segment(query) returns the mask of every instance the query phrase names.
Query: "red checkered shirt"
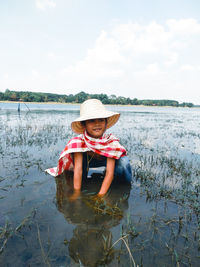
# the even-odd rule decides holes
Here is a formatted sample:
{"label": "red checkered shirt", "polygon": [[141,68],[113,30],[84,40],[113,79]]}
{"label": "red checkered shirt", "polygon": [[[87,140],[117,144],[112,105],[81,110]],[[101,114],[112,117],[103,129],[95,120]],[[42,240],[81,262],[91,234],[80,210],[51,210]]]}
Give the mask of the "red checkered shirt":
{"label": "red checkered shirt", "polygon": [[126,155],[126,151],[124,147],[119,143],[119,139],[114,136],[115,135],[109,134],[105,134],[100,138],[98,139],[90,137],[86,132],[83,134],[81,134],[74,138],[70,139],[63,151],[61,152],[58,163],[57,167],[51,168],[46,170],[47,172],[53,176],[57,176],[63,173],[64,170],[73,170],[74,165],[73,164],[73,160],[72,153],[92,151],[100,155],[111,158],[118,159]]}

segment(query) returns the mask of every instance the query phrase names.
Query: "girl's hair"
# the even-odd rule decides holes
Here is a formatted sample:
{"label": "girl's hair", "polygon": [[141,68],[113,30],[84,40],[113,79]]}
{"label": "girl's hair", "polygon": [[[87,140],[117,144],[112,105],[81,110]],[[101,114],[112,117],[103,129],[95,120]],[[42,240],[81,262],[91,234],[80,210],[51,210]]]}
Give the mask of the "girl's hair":
{"label": "girl's hair", "polygon": [[85,122],[87,121],[82,121],[80,122],[83,127],[85,127]]}

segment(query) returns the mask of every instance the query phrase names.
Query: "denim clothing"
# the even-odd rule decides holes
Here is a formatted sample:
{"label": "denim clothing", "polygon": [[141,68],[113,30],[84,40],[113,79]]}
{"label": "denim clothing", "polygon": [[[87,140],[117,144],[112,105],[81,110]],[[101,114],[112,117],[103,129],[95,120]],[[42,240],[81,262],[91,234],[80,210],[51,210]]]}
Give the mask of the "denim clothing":
{"label": "denim clothing", "polygon": [[[117,160],[115,160],[115,163],[114,178],[113,182],[118,182],[131,183],[132,177],[132,171],[128,156],[124,156]],[[107,159],[106,157],[102,157],[102,160],[95,159],[91,159],[91,160],[89,163],[89,168],[95,168],[102,167],[102,166],[106,167]],[[87,177],[87,169],[88,165],[87,158],[87,152],[86,152],[84,153],[83,154],[83,179],[86,179]]]}

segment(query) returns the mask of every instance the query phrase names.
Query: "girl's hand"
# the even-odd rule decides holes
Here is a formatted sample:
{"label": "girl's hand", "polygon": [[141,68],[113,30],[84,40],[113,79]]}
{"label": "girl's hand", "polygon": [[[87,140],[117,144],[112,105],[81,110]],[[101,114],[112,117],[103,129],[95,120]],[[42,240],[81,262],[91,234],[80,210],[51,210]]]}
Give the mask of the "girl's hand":
{"label": "girl's hand", "polygon": [[73,194],[69,197],[69,201],[74,201],[80,196],[81,190],[75,190],[75,188]]}

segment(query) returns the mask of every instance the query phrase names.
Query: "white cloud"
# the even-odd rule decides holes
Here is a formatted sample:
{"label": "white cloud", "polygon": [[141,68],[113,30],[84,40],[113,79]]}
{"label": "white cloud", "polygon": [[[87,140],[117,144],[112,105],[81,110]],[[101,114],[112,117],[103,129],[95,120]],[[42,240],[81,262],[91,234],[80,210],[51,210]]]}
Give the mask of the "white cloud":
{"label": "white cloud", "polygon": [[74,75],[74,76],[79,75],[94,79],[99,77],[118,77],[123,73],[122,66],[127,64],[129,59],[120,54],[120,47],[117,42],[113,38],[109,37],[106,32],[102,31],[102,32],[96,41],[95,47],[91,49],[88,49],[87,55],[84,60],[78,62],[75,66],[71,66],[60,71],[63,74],[68,74],[69,76]]}
{"label": "white cloud", "polygon": [[187,64],[183,65],[179,68],[183,71],[200,71],[200,66],[196,66]]}
{"label": "white cloud", "polygon": [[120,46],[116,40],[108,35],[109,34],[104,31],[102,31],[96,42],[96,44],[94,48],[88,50],[87,60],[92,62],[96,62],[109,64],[113,65],[114,64],[122,63],[127,60],[121,55],[120,50]]}
{"label": "white cloud", "polygon": [[163,63],[167,66],[171,66],[177,63],[178,59],[178,53],[176,52],[169,52],[168,57],[166,61]]}
{"label": "white cloud", "polygon": [[55,53],[51,52],[50,52],[48,53],[47,54],[47,58],[53,61],[57,60],[58,58],[58,57]]}
{"label": "white cloud", "polygon": [[185,27],[189,33],[190,26],[194,28],[190,30],[191,34],[197,34],[200,26],[195,20],[188,19],[179,21],[173,20],[168,20],[164,26],[154,22],[147,25],[141,25],[137,23],[120,24],[116,26],[110,31],[102,31],[97,39],[93,48],[88,49],[86,57],[82,60],[78,62],[73,66],[66,67],[64,73],[70,75],[85,75],[94,79],[103,77],[126,76],[126,71],[131,73],[138,72],[145,72],[149,74],[153,74],[165,71],[178,63],[180,55],[190,44],[192,40],[191,36],[188,43],[185,41],[183,46],[178,34],[183,34],[183,27]]}
{"label": "white cloud", "polygon": [[32,70],[31,72],[34,77],[38,77],[39,76],[39,72],[36,70]]}
{"label": "white cloud", "polygon": [[159,64],[153,63],[155,64],[149,64],[146,68],[146,72],[149,74],[153,74],[154,75],[159,73],[160,71],[158,65]]}
{"label": "white cloud", "polygon": [[167,20],[166,24],[168,25],[169,29],[169,31],[173,33],[173,34],[184,35],[184,36],[186,35],[199,34],[200,32],[200,25],[197,21],[197,20],[191,18],[189,19],[185,19],[177,20],[173,19]]}
{"label": "white cloud", "polygon": [[184,65],[179,68],[182,70],[187,71],[190,70],[188,71],[193,71],[195,68],[193,66],[189,65]]}
{"label": "white cloud", "polygon": [[[200,24],[195,20],[188,19],[184,20],[169,20],[163,25],[153,22],[146,25],[136,23],[118,24],[109,31],[102,31],[96,41],[93,48],[88,49],[86,56],[80,61],[73,65],[67,67],[60,72],[63,80],[65,80],[67,87],[76,88],[82,90],[85,88],[98,91],[98,88],[103,88],[104,92],[110,94],[115,93],[117,89],[121,95],[142,98],[167,98],[176,99],[177,96],[182,101],[189,101],[189,97],[196,94],[196,88],[200,86],[199,78],[196,76],[192,78],[186,72],[193,70],[195,65],[192,61],[195,60],[198,53],[198,46],[194,46],[191,50],[191,45],[194,45],[199,34]],[[187,34],[182,30],[185,28]],[[184,59],[187,54],[187,61]],[[185,76],[183,80],[181,74]],[[196,71],[199,68],[195,67]],[[185,72],[184,74],[180,70]]]}
{"label": "white cloud", "polygon": [[171,34],[165,30],[163,26],[156,23],[157,22],[153,22],[148,25],[140,25],[136,23],[131,23],[127,24],[117,25],[111,34],[116,41],[120,44],[121,49],[125,51],[132,52],[131,54],[134,55],[142,54],[147,53],[158,53],[156,52],[163,48],[163,45],[165,45],[171,37]]}
{"label": "white cloud", "polygon": [[42,10],[44,10],[49,7],[54,8],[56,7],[56,3],[55,0],[35,0],[36,7]]}

